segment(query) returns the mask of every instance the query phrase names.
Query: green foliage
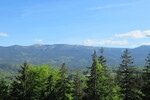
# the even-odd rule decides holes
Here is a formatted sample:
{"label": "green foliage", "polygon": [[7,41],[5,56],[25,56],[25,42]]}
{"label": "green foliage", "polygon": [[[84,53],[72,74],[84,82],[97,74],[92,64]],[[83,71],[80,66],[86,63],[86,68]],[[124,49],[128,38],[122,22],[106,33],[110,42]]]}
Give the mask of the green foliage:
{"label": "green foliage", "polygon": [[49,80],[48,80],[50,73],[49,67],[51,67],[46,65],[38,66],[28,65],[26,61],[21,67],[20,71],[19,69],[19,73],[16,77],[16,78],[12,84],[11,94],[9,95],[11,95],[11,99],[14,100],[40,100],[44,98],[42,97],[46,95],[46,92]]}
{"label": "green foliage", "polygon": [[49,71],[50,72],[49,75],[46,88],[45,93],[42,99],[40,100],[55,100],[57,96],[57,94],[56,96],[57,91],[56,87],[57,81],[60,77],[58,75],[59,71],[50,66]]}
{"label": "green foliage", "polygon": [[98,58],[100,64],[105,68],[107,67],[107,64],[105,59],[103,55],[104,49],[102,47],[100,50],[100,56]]}
{"label": "green foliage", "polygon": [[56,86],[57,89],[56,94],[57,95],[56,100],[72,100],[73,99],[72,96],[72,92],[71,83],[68,76],[68,70],[64,62],[62,66],[63,67],[61,67],[59,72],[58,75],[60,77],[57,81]]}
{"label": "green foliage", "polygon": [[123,56],[122,57],[122,63],[121,63],[119,68],[118,69],[117,74],[117,78],[118,84],[121,88],[121,91],[120,92],[124,95],[123,100],[134,100],[136,99],[141,100],[141,96],[139,95],[141,95],[141,91],[139,90],[138,90],[135,80],[135,74],[134,76],[135,70],[132,65],[133,63],[132,55],[131,57],[130,54],[128,51],[128,50],[127,48],[124,52]]}
{"label": "green foliage", "polygon": [[23,62],[25,63],[22,65],[20,70],[18,70],[19,75],[15,77],[15,79],[12,84],[11,94],[9,95],[11,95],[11,99],[13,100],[17,100],[19,99],[22,100],[20,99],[25,100],[31,100],[29,98],[31,97],[30,92],[32,91],[29,90],[30,86],[28,83],[29,83],[29,73],[28,75],[29,70],[29,66],[27,62]]}
{"label": "green foliage", "polygon": [[[87,83],[88,88],[87,89],[87,99],[90,100],[97,100],[102,99],[102,100],[106,98],[107,94],[107,89],[105,88],[108,88],[104,85],[107,85],[104,83],[108,80],[107,79],[105,72],[104,67],[101,63],[100,65],[99,62],[97,58],[96,52],[95,50],[93,56],[92,54],[93,58],[93,65],[92,63],[90,74],[89,79]],[[102,59],[100,58],[99,60],[101,61]]]}
{"label": "green foliage", "polygon": [[7,64],[3,63],[5,64],[0,64],[0,79],[6,78],[4,79],[12,80],[17,71],[18,67],[19,66],[11,64]]}
{"label": "green foliage", "polygon": [[8,99],[9,93],[9,88],[6,80],[5,79],[1,79],[0,82],[0,100],[8,100],[9,98]]}
{"label": "green foliage", "polygon": [[117,86],[113,80],[113,79],[110,75],[110,73],[107,66],[106,61],[103,55],[103,49],[101,49],[101,55],[100,55],[98,60],[96,53],[97,52],[94,52],[93,57],[93,63],[91,67],[90,77],[89,75],[88,77],[89,79],[87,83],[88,88],[87,89],[87,99],[90,100],[121,100],[121,97],[119,93],[120,88]]}
{"label": "green foliage", "polygon": [[150,100],[150,54],[148,54],[148,56],[146,60],[146,65],[144,69],[143,70],[143,75],[142,75],[144,83],[143,86],[142,90],[145,95],[144,98],[144,100]]}
{"label": "green foliage", "polygon": [[[63,63],[60,69],[52,67],[51,65],[30,65],[26,62],[23,63],[20,68],[16,67],[14,69],[18,68],[18,72],[15,77],[16,78],[7,77],[5,80],[1,79],[0,82],[0,100],[149,100],[150,98],[150,91],[149,93],[150,87],[150,53],[148,56],[146,60],[146,65],[144,69],[142,68],[136,67],[136,68],[132,66],[133,62],[133,61],[132,57],[128,51],[128,49],[125,50],[123,55],[122,58],[122,63],[121,63],[119,68],[112,68],[108,67],[107,62],[103,54],[104,50],[103,47],[100,51],[100,56],[97,56],[97,54],[95,50],[92,59],[92,66],[88,69],[72,69],[70,74],[65,62]],[[11,68],[10,66],[6,67],[2,65],[3,66],[0,65],[1,69],[0,70],[4,71],[3,74],[1,71],[0,75],[5,75],[5,70]],[[6,79],[11,79],[7,82]],[[80,73],[75,73],[77,72],[82,72]],[[10,82],[9,84],[7,83]]]}
{"label": "green foliage", "polygon": [[45,93],[47,86],[49,74],[49,66],[45,65],[43,65],[39,67],[33,66],[30,67],[29,78],[31,84],[30,85],[31,89],[30,87],[30,91],[32,91],[33,96],[31,97],[35,100],[40,100],[42,96],[40,95],[45,95]]}
{"label": "green foliage", "polygon": [[73,89],[74,95],[74,100],[83,100],[84,95],[85,95],[84,91],[85,85],[83,77],[84,78],[80,73],[77,73],[74,78],[73,88],[74,90]]}

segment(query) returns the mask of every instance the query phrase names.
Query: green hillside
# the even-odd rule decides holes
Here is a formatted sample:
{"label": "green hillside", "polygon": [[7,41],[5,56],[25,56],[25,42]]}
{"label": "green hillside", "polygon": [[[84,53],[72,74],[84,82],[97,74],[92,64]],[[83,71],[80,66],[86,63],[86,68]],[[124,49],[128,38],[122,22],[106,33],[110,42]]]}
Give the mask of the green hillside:
{"label": "green hillside", "polygon": [[[7,47],[0,47],[0,63],[19,64],[23,63],[25,60],[32,64],[36,65],[37,64],[50,64],[55,66],[59,66],[64,62],[71,68],[83,68],[87,67],[91,65],[91,56],[94,50],[96,50],[98,54],[99,53],[100,47],[96,47],[77,45],[72,45],[60,44],[57,44],[53,45],[40,45],[24,46],[20,46],[16,45]],[[104,46],[104,55],[107,61],[109,66],[119,66],[117,65],[121,62],[120,60],[120,56],[121,56],[124,49],[125,48],[105,48]],[[141,47],[130,49],[129,50],[134,59],[136,66],[143,66],[144,64],[145,59],[148,53],[150,53],[150,46],[141,46]]]}

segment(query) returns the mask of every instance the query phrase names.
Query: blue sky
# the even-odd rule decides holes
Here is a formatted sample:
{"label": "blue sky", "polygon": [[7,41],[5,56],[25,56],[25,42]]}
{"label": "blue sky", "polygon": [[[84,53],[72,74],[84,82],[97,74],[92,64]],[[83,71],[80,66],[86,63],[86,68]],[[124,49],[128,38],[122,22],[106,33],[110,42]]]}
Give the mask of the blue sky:
{"label": "blue sky", "polygon": [[0,46],[21,45],[46,44],[72,44],[83,45],[113,47],[126,47],[131,48],[136,47],[142,45],[150,45],[150,8],[149,3],[150,5],[150,0],[90,0],[1,0],[0,3]]}

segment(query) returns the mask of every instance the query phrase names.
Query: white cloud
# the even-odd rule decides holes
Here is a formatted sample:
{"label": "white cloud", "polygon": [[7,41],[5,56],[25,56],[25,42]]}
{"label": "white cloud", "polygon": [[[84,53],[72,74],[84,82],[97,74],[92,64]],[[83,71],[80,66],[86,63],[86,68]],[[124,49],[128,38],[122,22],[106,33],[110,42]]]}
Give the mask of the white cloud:
{"label": "white cloud", "polygon": [[138,44],[134,44],[129,47],[134,48],[141,46],[141,45]]}
{"label": "white cloud", "polygon": [[109,8],[113,8],[120,7],[129,6],[131,4],[118,4],[114,5],[108,5],[97,7],[93,8],[89,8],[89,10],[99,10]]}
{"label": "white cloud", "polygon": [[141,45],[150,45],[150,42],[146,42],[148,43],[141,43]]}
{"label": "white cloud", "polygon": [[85,43],[83,44],[88,45],[99,45],[108,44],[119,45],[128,44],[128,41],[123,40],[125,41],[117,41],[109,40],[95,41],[91,40],[87,40],[83,42]]}
{"label": "white cloud", "polygon": [[149,37],[150,37],[150,35],[145,35]]}
{"label": "white cloud", "polygon": [[39,42],[43,42],[44,41],[40,39],[37,39],[33,41]]}
{"label": "white cloud", "polygon": [[4,37],[8,37],[8,34],[4,33],[0,33],[0,36]]}
{"label": "white cloud", "polygon": [[121,34],[115,34],[116,37],[127,38],[143,38],[147,36],[150,36],[150,30],[146,30],[148,31],[132,31],[127,33]]}

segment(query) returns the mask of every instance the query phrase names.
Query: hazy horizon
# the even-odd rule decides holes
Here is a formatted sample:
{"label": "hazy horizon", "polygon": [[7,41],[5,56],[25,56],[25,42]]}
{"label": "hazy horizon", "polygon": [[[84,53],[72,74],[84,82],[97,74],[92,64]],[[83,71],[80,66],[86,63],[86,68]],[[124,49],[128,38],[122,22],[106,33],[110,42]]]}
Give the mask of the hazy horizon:
{"label": "hazy horizon", "polygon": [[18,46],[28,46],[26,47],[31,46],[44,46],[48,45],[46,46],[59,45],[64,45],[77,46],[81,46],[90,47],[103,48],[122,48],[127,49],[125,48],[132,49],[137,48],[143,46],[150,46],[150,45],[141,45],[134,47],[115,47],[109,46],[105,46],[97,45],[99,46],[94,45],[90,45],[78,44],[35,44],[27,45],[23,45],[13,44],[15,45],[1,46],[0,44],[0,47],[5,47]]}

